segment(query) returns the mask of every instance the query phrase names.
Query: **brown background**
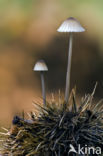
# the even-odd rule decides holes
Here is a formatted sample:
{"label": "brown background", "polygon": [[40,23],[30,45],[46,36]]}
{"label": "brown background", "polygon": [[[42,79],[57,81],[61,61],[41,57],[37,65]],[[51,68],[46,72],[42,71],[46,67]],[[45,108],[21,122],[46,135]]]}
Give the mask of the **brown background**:
{"label": "brown background", "polygon": [[103,1],[89,0],[84,1],[80,0],[71,0],[73,1],[65,0],[5,0],[1,0],[0,3],[0,125],[2,126],[6,125],[10,125],[13,115],[18,112],[25,110],[25,112],[29,112],[30,110],[34,109],[32,105],[32,101],[41,101],[41,90],[40,77],[39,73],[33,72],[33,67],[36,61],[40,59],[44,59],[48,66],[49,70],[45,75],[48,97],[53,91],[57,95],[59,88],[64,94],[65,82],[65,78],[67,62],[67,58],[68,44],[69,34],[63,34],[56,32],[57,28],[58,28],[62,21],[71,16],[76,17],[85,28],[87,32],[74,34],[73,47],[72,69],[71,76],[71,88],[73,88],[76,84],[77,88],[77,95],[80,96],[92,91],[96,81],[100,82],[99,83],[95,97],[98,98],[102,98],[103,94],[102,81],[103,83]]}

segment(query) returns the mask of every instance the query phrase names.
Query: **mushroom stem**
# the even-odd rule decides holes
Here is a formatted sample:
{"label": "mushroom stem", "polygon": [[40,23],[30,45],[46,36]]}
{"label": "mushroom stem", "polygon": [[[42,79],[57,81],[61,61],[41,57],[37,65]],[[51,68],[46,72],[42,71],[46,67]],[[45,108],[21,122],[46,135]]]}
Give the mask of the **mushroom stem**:
{"label": "mushroom stem", "polygon": [[71,66],[72,52],[72,40],[73,36],[71,32],[70,34],[69,43],[68,57],[67,71],[66,78],[66,82],[65,95],[65,102],[68,103],[69,96],[70,84],[70,78]]}
{"label": "mushroom stem", "polygon": [[40,73],[41,75],[41,79],[42,91],[43,103],[45,107],[46,104],[46,96],[45,85],[44,76],[44,72],[42,70]]}

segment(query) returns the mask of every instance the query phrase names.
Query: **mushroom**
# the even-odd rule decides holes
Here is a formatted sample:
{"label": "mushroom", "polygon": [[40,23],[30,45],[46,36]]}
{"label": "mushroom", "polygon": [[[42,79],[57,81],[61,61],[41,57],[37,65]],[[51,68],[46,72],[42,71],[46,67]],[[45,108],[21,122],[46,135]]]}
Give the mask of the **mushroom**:
{"label": "mushroom", "polygon": [[63,22],[57,30],[59,32],[69,32],[69,44],[68,57],[67,72],[66,77],[66,81],[65,96],[65,102],[68,103],[69,94],[70,84],[70,76],[71,66],[72,52],[72,46],[73,32],[84,32],[85,30],[81,25],[75,18],[71,17],[69,18]]}
{"label": "mushroom", "polygon": [[45,87],[44,74],[45,71],[48,71],[48,68],[45,62],[43,61],[45,60],[39,60],[35,65],[33,70],[35,71],[39,71],[41,76],[41,79],[42,91],[43,103],[45,107],[46,104],[46,94]]}

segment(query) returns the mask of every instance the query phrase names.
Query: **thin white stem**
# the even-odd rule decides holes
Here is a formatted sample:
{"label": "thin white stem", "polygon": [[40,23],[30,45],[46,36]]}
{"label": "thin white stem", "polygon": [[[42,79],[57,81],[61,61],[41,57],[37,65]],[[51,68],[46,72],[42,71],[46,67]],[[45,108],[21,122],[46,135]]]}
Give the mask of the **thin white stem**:
{"label": "thin white stem", "polygon": [[42,91],[43,103],[45,107],[46,104],[46,96],[45,85],[44,76],[44,72],[41,72],[41,79]]}
{"label": "thin white stem", "polygon": [[68,57],[67,71],[66,78],[66,82],[65,95],[65,102],[68,103],[69,96],[70,84],[70,80],[71,66],[72,52],[72,33],[70,33],[69,44]]}

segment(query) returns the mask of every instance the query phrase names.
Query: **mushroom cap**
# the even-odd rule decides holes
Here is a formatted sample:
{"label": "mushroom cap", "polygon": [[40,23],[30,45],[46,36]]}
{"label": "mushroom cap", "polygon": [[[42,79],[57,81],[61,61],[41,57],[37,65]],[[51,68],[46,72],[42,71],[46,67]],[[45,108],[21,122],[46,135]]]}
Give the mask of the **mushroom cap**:
{"label": "mushroom cap", "polygon": [[36,71],[48,71],[48,68],[45,62],[43,61],[45,60],[39,60],[35,65],[33,70]]}
{"label": "mushroom cap", "polygon": [[84,32],[85,30],[81,25],[79,22],[79,20],[78,22],[75,18],[71,17],[69,18],[63,22],[57,30],[59,32]]}

